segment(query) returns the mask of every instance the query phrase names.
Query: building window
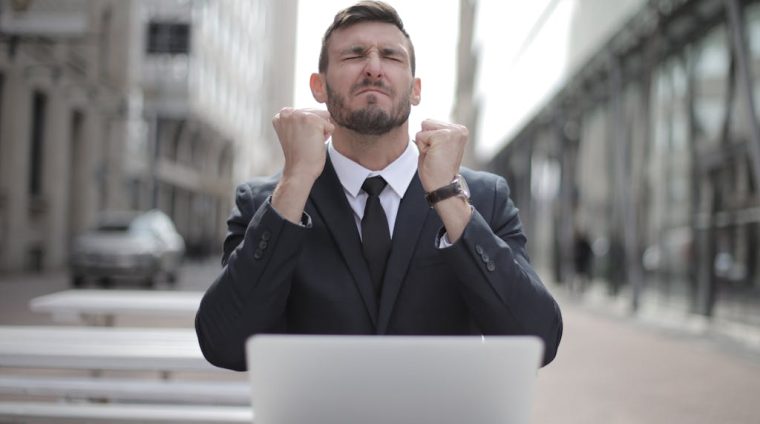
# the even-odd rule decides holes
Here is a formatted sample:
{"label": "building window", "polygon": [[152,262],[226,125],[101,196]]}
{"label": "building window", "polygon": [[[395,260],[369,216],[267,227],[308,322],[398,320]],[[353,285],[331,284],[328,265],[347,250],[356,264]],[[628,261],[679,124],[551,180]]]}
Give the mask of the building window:
{"label": "building window", "polygon": [[44,131],[47,100],[46,95],[36,90],[33,95],[32,108],[30,164],[29,171],[29,194],[32,196],[40,196],[42,191],[43,151]]}
{"label": "building window", "polygon": [[148,24],[147,51],[148,54],[187,54],[190,50],[190,26],[188,23],[166,22],[161,22],[153,21]]}

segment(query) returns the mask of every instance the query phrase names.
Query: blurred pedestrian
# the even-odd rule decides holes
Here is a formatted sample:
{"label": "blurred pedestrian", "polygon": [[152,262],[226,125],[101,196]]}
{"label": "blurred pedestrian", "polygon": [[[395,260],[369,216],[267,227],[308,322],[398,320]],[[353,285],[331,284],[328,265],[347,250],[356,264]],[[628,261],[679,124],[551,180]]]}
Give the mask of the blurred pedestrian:
{"label": "blurred pedestrian", "polygon": [[588,237],[583,231],[576,231],[574,239],[574,259],[575,277],[578,289],[583,291],[592,277],[593,253],[592,247]]}

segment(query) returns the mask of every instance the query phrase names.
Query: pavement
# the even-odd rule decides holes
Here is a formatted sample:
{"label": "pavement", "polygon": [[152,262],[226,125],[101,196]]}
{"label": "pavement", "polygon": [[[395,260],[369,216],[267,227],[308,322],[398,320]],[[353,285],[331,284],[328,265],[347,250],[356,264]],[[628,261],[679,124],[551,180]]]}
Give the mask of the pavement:
{"label": "pavement", "polygon": [[[743,345],[712,334],[672,325],[661,325],[657,320],[634,318],[617,308],[611,308],[564,291],[564,287],[553,287],[553,292],[561,305],[564,321],[564,334],[557,358],[538,372],[533,418],[533,423],[598,423],[611,424],[656,423],[725,423],[760,423],[760,350],[753,345]],[[49,317],[28,311],[28,303],[33,297],[69,288],[65,271],[42,274],[0,274],[0,324],[37,325],[53,325]],[[220,270],[218,258],[185,263],[177,290],[204,290]]]}
{"label": "pavement", "polygon": [[564,332],[557,359],[539,371],[533,417],[535,423],[606,423],[611,424],[656,423],[723,423],[760,423],[760,353],[732,344],[723,344],[717,339],[650,323],[596,309],[559,295],[564,321]]}

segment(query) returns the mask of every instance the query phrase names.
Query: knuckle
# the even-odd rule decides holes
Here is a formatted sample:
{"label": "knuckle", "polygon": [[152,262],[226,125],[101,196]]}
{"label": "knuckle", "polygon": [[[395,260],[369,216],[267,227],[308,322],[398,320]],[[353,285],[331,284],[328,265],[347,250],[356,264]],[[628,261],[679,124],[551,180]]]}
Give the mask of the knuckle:
{"label": "knuckle", "polygon": [[303,113],[300,117],[302,120],[304,122],[311,125],[315,125],[319,124],[322,120],[320,117],[314,114],[310,113]]}

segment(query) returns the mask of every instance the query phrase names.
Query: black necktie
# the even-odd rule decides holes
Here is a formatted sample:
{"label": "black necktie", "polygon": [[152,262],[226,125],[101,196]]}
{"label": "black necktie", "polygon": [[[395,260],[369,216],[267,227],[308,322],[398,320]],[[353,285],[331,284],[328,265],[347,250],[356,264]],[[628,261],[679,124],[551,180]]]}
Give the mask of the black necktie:
{"label": "black necktie", "polygon": [[391,243],[387,218],[380,202],[379,195],[383,190],[387,183],[380,175],[366,179],[362,186],[363,190],[369,195],[367,200],[361,225],[363,253],[367,261],[373,285],[377,296],[379,296]]}

